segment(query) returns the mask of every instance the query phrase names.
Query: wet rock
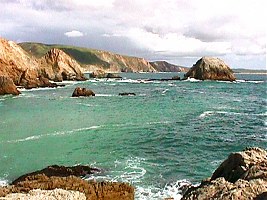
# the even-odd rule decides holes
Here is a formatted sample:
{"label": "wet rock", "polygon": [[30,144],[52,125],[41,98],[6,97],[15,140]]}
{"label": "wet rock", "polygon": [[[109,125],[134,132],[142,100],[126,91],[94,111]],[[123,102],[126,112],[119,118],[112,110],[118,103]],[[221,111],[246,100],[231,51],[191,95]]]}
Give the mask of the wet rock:
{"label": "wet rock", "polygon": [[267,154],[266,150],[259,148],[248,148],[244,150],[245,151],[230,154],[228,158],[217,168],[210,179],[203,181],[199,187],[190,187],[181,200],[191,200],[196,199],[201,200],[205,200],[209,199],[213,200],[225,200],[230,199],[235,200],[244,199],[260,199],[265,198],[265,194],[267,190]]}
{"label": "wet rock", "polygon": [[123,93],[119,93],[119,96],[135,96],[137,94],[129,92],[125,92]]}
{"label": "wet rock", "polygon": [[80,165],[68,167],[64,166],[52,165],[40,170],[30,173],[26,174],[21,176],[12,182],[12,184],[16,184],[19,182],[31,179],[31,177],[40,174],[42,174],[48,177],[54,176],[61,177],[65,177],[69,176],[74,175],[74,176],[83,177],[89,174],[94,174],[92,173],[100,172],[100,169],[94,168],[92,168],[88,166]]}
{"label": "wet rock", "polygon": [[0,76],[0,95],[10,94],[15,95],[19,95],[20,93],[17,89],[14,83],[11,78],[10,78],[6,76]]}
{"label": "wet rock", "polygon": [[72,97],[89,96],[95,96],[95,94],[92,90],[84,88],[77,87],[76,89],[75,87],[74,93],[73,91]]}
{"label": "wet rock", "polygon": [[109,73],[106,75],[106,78],[110,78],[121,79],[122,77],[117,74]]}
{"label": "wet rock", "polygon": [[222,60],[218,58],[208,57],[202,57],[201,59],[197,61],[189,71],[184,75],[185,79],[188,78],[193,78],[201,80],[212,80],[231,81],[235,81],[236,79],[234,75],[233,76],[233,72],[228,65],[225,64]]}

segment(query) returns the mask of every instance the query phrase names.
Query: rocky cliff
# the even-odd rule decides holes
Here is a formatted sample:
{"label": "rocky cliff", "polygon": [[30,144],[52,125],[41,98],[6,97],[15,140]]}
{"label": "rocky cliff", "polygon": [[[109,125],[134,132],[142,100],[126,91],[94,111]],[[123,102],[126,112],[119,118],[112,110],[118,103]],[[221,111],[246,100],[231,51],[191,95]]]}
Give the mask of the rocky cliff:
{"label": "rocky cliff", "polygon": [[162,72],[187,72],[189,69],[185,67],[179,66],[172,64],[169,63],[165,61],[153,61],[155,62],[150,62],[150,63],[157,71]]}
{"label": "rocky cliff", "polygon": [[231,81],[235,81],[236,79],[234,75],[233,76],[233,72],[228,65],[225,64],[222,60],[218,58],[208,57],[202,57],[201,59],[197,61],[189,71],[185,74],[185,78],[193,78],[201,80],[212,80]]}
{"label": "rocky cliff", "polygon": [[189,188],[189,189],[182,199],[183,200],[196,200],[194,199],[203,200],[224,200],[233,199],[231,200],[250,199],[261,200],[267,199],[267,154],[266,150],[259,148],[248,148],[244,150],[245,151],[230,154],[228,158],[216,169],[211,178],[203,181],[200,186],[196,187]]}
{"label": "rocky cliff", "polygon": [[20,86],[27,88],[44,87],[53,87],[57,85],[49,82],[49,80],[55,81],[68,80],[85,80],[84,75],[82,74],[80,65],[74,60],[69,56],[60,50],[54,49],[50,51],[42,58],[36,58],[25,51],[18,45],[15,42],[0,38],[0,75],[5,76],[11,78],[15,85]]}
{"label": "rocky cliff", "polygon": [[49,50],[40,60],[40,64],[41,74],[50,80],[56,81],[71,80],[85,80],[85,78],[82,72],[81,71],[81,67],[77,62],[77,61],[72,58],[64,52],[61,50],[53,48],[54,49]]}

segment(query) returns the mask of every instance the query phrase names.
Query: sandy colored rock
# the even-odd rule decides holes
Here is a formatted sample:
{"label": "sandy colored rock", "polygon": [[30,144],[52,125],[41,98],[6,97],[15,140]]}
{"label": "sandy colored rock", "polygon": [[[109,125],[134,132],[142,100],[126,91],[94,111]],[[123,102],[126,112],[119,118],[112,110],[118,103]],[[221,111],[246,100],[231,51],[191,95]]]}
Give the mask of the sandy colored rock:
{"label": "sandy colored rock", "polygon": [[86,79],[81,71],[81,67],[77,62],[77,61],[72,58],[67,54],[61,50],[53,48],[46,55],[41,58],[41,68],[42,74],[46,77],[51,80],[57,81],[70,80],[86,80]]}
{"label": "sandy colored rock", "polygon": [[193,78],[201,80],[212,80],[231,81],[235,81],[236,79],[234,75],[233,76],[233,72],[228,65],[226,65],[224,61],[218,58],[208,57],[202,57],[201,59],[196,62],[184,76],[186,78]]}
{"label": "sandy colored rock", "polygon": [[68,167],[53,165],[38,171],[23,175],[14,181],[11,185],[4,187],[0,187],[0,197],[5,197],[12,193],[22,193],[27,194],[31,191],[35,189],[46,190],[53,190],[58,188],[69,191],[78,191],[86,196],[86,199],[95,200],[117,200],[121,199],[128,200],[134,200],[134,188],[126,183],[97,182],[89,182],[79,177],[87,176],[92,173],[97,171],[97,169],[86,166],[80,166]]}
{"label": "sandy colored rock", "polygon": [[9,194],[5,197],[0,197],[0,200],[20,200],[24,199],[31,200],[42,200],[46,199],[53,200],[86,200],[86,198],[85,194],[77,191],[64,190],[62,189],[47,190],[33,189],[35,190],[30,190],[27,194],[21,193],[13,193]]}
{"label": "sandy colored rock", "polygon": [[12,79],[6,76],[1,76],[0,74],[0,95],[11,94],[15,95],[19,95],[20,93],[17,89]]}

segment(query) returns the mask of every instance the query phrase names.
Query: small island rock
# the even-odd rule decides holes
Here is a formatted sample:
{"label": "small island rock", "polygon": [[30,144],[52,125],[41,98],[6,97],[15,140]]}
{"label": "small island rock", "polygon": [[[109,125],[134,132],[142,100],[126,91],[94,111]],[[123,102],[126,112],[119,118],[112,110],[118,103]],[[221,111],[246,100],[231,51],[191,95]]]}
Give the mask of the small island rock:
{"label": "small island rock", "polygon": [[236,79],[234,75],[233,76],[233,72],[228,65],[225,64],[224,61],[218,58],[208,57],[202,57],[201,59],[197,61],[189,71],[184,75],[185,79],[188,78],[193,78],[201,80],[212,80],[231,81],[235,81]]}
{"label": "small island rock", "polygon": [[87,96],[95,96],[95,94],[92,90],[84,88],[77,87],[76,89],[75,87],[74,93],[73,91],[72,97]]}

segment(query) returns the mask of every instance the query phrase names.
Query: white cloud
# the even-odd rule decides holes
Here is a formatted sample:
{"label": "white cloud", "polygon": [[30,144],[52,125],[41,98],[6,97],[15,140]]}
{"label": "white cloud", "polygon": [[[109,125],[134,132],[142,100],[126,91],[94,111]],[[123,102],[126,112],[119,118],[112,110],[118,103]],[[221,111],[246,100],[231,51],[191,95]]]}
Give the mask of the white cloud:
{"label": "white cloud", "polygon": [[[265,0],[226,0],[222,1],[216,0],[170,0],[166,1],[144,0],[62,0],[55,1],[50,0],[5,0],[0,2],[0,7],[4,10],[0,14],[0,34],[8,39],[19,40],[34,40],[38,42],[53,43],[61,43],[109,50],[124,54],[131,54],[137,56],[143,56],[147,59],[158,59],[154,56],[159,54],[159,58],[176,57],[178,65],[180,57],[199,56],[205,54],[216,56],[231,55],[231,58],[237,57],[246,60],[250,56],[250,65],[255,57],[255,66],[266,67],[266,27],[264,21],[266,19]],[[240,59],[233,59],[233,66],[239,66]],[[80,37],[79,40],[69,41],[68,37]],[[258,59],[257,55],[265,58]],[[61,37],[63,32],[66,37]]]}
{"label": "white cloud", "polygon": [[64,34],[65,36],[70,37],[81,37],[85,35],[81,32],[76,30],[71,30],[73,31],[65,32]]}

